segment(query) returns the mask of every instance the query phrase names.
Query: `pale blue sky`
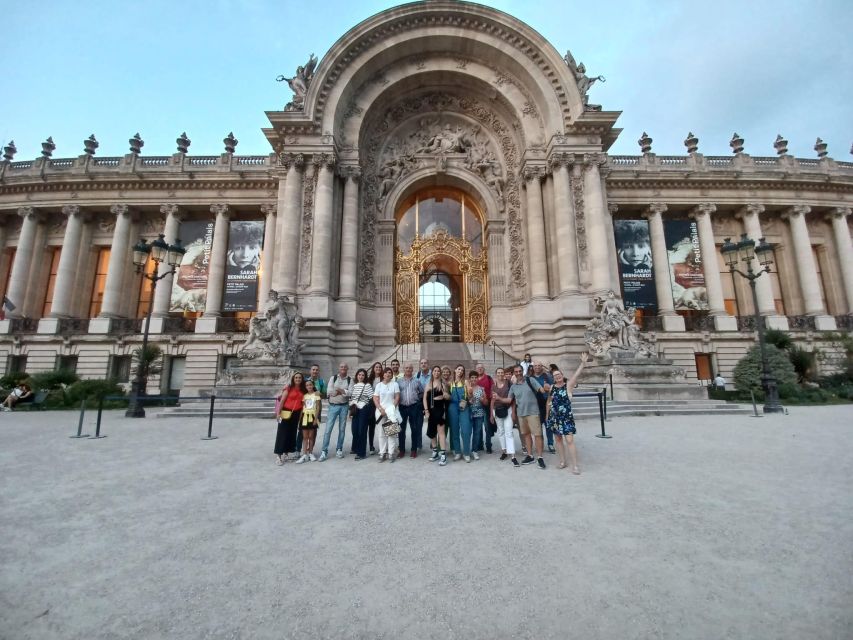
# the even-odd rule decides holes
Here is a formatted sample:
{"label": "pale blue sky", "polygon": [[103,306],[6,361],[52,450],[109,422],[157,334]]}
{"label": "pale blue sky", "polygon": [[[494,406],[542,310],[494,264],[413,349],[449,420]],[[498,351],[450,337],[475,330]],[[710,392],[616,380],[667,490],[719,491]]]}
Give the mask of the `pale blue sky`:
{"label": "pale blue sky", "polygon": [[[361,2],[269,0],[59,0],[36,2],[0,0],[4,58],[0,80],[0,143],[15,139],[19,160],[38,157],[42,140],[51,134],[57,146],[54,158],[82,154],[82,140],[93,132],[100,143],[99,156],[126,154],[128,138],[138,131],[145,141],[144,155],[166,155],[175,152],[175,138],[184,130],[192,140],[190,154],[220,154],[223,137],[231,130],[239,140],[238,154],[264,154],[271,151],[260,129],[268,124],[263,111],[280,109],[291,96],[286,84],[273,81],[278,74],[289,74],[313,52],[321,57],[352,25],[394,4],[375,0]],[[593,86],[591,100],[609,110],[624,111],[617,124],[625,130],[610,153],[638,154],[637,140],[645,129],[654,140],[655,153],[684,154],[683,140],[690,129],[700,138],[700,152],[729,155],[728,142],[735,130],[746,139],[746,153],[773,156],[772,142],[778,132],[789,139],[791,153],[810,158],[817,135],[829,144],[830,156],[849,161],[853,130],[853,4],[850,0],[660,1],[593,2],[500,0],[486,3],[516,16],[544,35],[563,54],[568,47],[591,75],[604,74],[608,82]]]}

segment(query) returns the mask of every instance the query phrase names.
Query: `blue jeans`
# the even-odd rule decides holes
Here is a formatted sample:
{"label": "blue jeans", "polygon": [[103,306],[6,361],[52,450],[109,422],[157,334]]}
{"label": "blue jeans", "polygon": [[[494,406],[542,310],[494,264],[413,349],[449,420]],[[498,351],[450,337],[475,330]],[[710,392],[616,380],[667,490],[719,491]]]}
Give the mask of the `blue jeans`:
{"label": "blue jeans", "polygon": [[400,405],[399,408],[402,418],[401,429],[398,436],[399,452],[404,453],[406,449],[406,428],[407,424],[411,430],[411,450],[416,451],[421,448],[422,440],[422,429],[424,416],[423,407],[419,402],[409,406]]}
{"label": "blue jeans", "polygon": [[472,430],[472,451],[482,451],[484,446],[483,432],[484,424],[484,416],[477,417],[471,416]]}
{"label": "blue jeans", "polygon": [[349,404],[333,404],[329,403],[327,406],[326,428],[324,433],[322,451],[328,454],[329,446],[332,432],[337,421],[338,423],[338,434],[336,450],[342,450],[345,437],[345,430],[348,413]]}
{"label": "blue jeans", "polygon": [[472,430],[470,407],[460,411],[458,403],[450,402],[449,414],[451,449],[457,454],[461,453],[466,456],[471,456]]}

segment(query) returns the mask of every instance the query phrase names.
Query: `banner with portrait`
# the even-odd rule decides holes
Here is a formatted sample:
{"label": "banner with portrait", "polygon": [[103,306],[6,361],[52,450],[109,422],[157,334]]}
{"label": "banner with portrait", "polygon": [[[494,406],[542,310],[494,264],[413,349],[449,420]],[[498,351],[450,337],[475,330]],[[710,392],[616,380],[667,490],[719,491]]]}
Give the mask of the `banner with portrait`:
{"label": "banner with portrait", "polygon": [[231,221],[229,227],[229,238],[225,272],[225,287],[223,299],[223,311],[257,311],[258,274],[264,237],[265,223],[262,219],[255,221]]}
{"label": "banner with portrait", "polygon": [[644,220],[614,220],[614,232],[624,306],[652,312],[656,311],[657,305],[648,222]]}
{"label": "banner with portrait", "polygon": [[186,251],[173,279],[170,307],[170,312],[201,312],[205,311],[210,261],[214,231],[214,221],[186,221],[181,223],[179,236]]}
{"label": "banner with portrait", "polygon": [[674,306],[675,310],[687,310],[700,311],[709,309],[697,223],[691,220],[664,220],[664,232],[667,250]]}

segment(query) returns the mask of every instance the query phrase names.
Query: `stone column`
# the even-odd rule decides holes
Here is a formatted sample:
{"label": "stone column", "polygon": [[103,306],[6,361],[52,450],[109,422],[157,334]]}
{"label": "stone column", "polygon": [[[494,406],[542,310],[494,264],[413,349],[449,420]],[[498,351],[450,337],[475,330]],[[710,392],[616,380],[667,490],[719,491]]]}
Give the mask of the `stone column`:
{"label": "stone column", "polygon": [[[614,250],[609,261],[610,266],[611,288],[614,292],[620,292],[620,273],[617,254]],[[611,239],[615,248],[615,237],[613,219],[618,210],[618,205],[614,203],[608,203],[606,221],[606,236]]]}
{"label": "stone column", "polygon": [[527,227],[531,288],[531,298],[547,299],[548,293],[547,267],[545,237],[544,216],[541,187],[541,179],[544,175],[544,167],[528,166],[522,171],[525,182],[527,198]]}
{"label": "stone column", "polygon": [[663,327],[665,331],[685,331],[684,319],[675,313],[672,293],[671,276],[662,217],[662,213],[668,209],[667,205],[660,203],[651,203],[644,215],[649,220],[649,226],[658,310],[658,314],[663,320]]}
{"label": "stone column", "polygon": [[853,313],[853,250],[847,221],[847,217],[851,215],[851,207],[836,207],[829,215],[831,222],[843,281],[848,315]]}
{"label": "stone column", "polygon": [[18,209],[18,213],[23,219],[22,226],[11,270],[8,291],[5,296],[16,306],[15,310],[8,312],[7,317],[12,318],[23,318],[27,293],[28,278],[33,255],[37,228],[41,220],[40,216],[32,207],[26,206]]}
{"label": "stone column", "polygon": [[587,243],[591,278],[591,287],[594,293],[603,293],[609,290],[611,285],[610,256],[615,250],[612,239],[608,240],[606,230],[607,203],[603,189],[599,165],[604,163],[604,157],[600,154],[585,154],[584,159],[585,166],[584,177],[584,195]]}
{"label": "stone column", "polygon": [[358,214],[358,205],[360,168],[356,166],[349,166],[342,169],[345,177],[341,239],[340,282],[339,297],[343,300],[356,300],[356,276],[358,268],[357,260],[359,235]]}
{"label": "stone column", "polygon": [[67,217],[67,222],[58,266],[50,317],[55,318],[69,318],[73,316],[72,303],[72,296],[75,291],[74,287],[84,221],[79,205],[64,205],[61,212]]}
{"label": "stone column", "polygon": [[[766,328],[777,328],[786,331],[788,327],[786,318],[777,315],[771,281],[769,274],[765,274],[755,280],[758,305],[758,310],[761,315],[768,316]],[[760,224],[759,214],[765,210],[763,205],[753,203],[745,206],[736,215],[742,219],[745,233],[757,243],[763,236]],[[756,259],[752,259],[752,270],[757,273],[762,268]]]}
{"label": "stone column", "polygon": [[128,206],[123,204],[116,204],[111,206],[110,211],[116,218],[107,276],[101,310],[99,317],[106,318],[116,318],[121,316],[122,301],[127,295],[123,288],[124,279],[127,268],[132,259],[127,252],[132,224],[131,213]]}
{"label": "stone column", "polygon": [[276,224],[277,204],[265,204],[260,207],[261,213],[265,214],[265,228],[263,249],[261,259],[260,271],[258,285],[258,310],[260,311],[262,304],[267,298],[268,293],[272,286],[273,276],[273,266],[275,261],[276,251],[276,235],[277,231]]}
{"label": "stone column", "polygon": [[570,154],[563,153],[555,154],[551,159],[551,167],[553,172],[554,202],[557,242],[557,259],[559,279],[559,293],[577,292],[579,288],[579,278],[577,254],[578,250],[569,172]]}
{"label": "stone column", "polygon": [[281,224],[281,250],[278,254],[278,280],[280,288],[279,293],[292,296],[296,294],[299,267],[300,245],[302,222],[303,169],[304,163],[304,158],[301,154],[297,154],[289,159],[289,167],[279,209],[282,215]]}
{"label": "stone column", "polygon": [[207,293],[204,316],[208,318],[214,318],[222,315],[222,306],[225,278],[225,272],[229,232],[230,211],[227,204],[222,203],[211,205],[210,211],[216,215],[214,231],[214,235],[209,267]]}
{"label": "stone column", "polygon": [[702,203],[693,209],[689,215],[697,221],[703,271],[709,307],[709,313],[714,319],[715,329],[719,331],[737,331],[737,320],[727,313],[724,301],[722,283],[719,268],[719,263],[711,218],[711,214],[716,211],[716,205],[712,203]]}
{"label": "stone column", "polygon": [[[153,302],[152,313],[152,318],[166,318],[169,314],[174,275],[169,275],[158,282]],[[184,217],[177,204],[165,204],[160,206],[160,212],[166,215],[164,230],[164,241],[172,246],[179,237],[180,223]],[[158,266],[158,277],[171,269],[164,261]]]}
{"label": "stone column", "polygon": [[314,295],[328,295],[330,291],[331,251],[333,230],[332,223],[334,216],[334,172],[335,156],[324,154],[318,158],[319,169],[314,202],[314,216],[310,283],[308,293]]}
{"label": "stone column", "polygon": [[783,218],[788,220],[790,228],[797,268],[798,277],[806,315],[815,316],[827,315],[823,304],[820,293],[820,285],[805,216],[811,211],[810,207],[803,205],[795,205],[783,213]]}

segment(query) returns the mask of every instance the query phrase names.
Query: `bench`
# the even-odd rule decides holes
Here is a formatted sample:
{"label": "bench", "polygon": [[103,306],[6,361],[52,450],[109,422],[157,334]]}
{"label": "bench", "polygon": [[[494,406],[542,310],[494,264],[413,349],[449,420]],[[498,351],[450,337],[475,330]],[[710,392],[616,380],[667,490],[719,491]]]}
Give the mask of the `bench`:
{"label": "bench", "polygon": [[34,393],[33,402],[17,403],[13,410],[17,411],[26,410],[45,410],[45,402],[50,392],[46,390],[40,390]]}

